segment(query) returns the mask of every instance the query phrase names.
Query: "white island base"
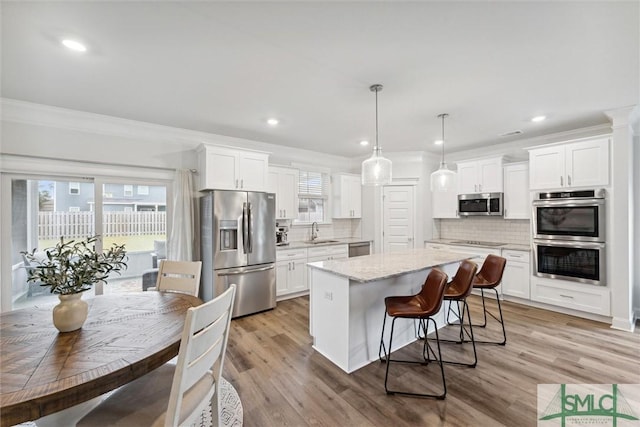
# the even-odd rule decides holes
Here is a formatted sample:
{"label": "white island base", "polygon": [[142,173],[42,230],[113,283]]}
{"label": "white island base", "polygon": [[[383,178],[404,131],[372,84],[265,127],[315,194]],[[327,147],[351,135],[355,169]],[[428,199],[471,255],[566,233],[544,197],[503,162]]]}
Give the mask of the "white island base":
{"label": "white island base", "polygon": [[[399,272],[395,271],[391,277],[383,271],[376,274],[381,277],[376,279],[369,276],[345,274],[349,267],[358,267],[354,262],[355,258],[314,263],[309,264],[310,304],[310,332],[313,338],[313,348],[326,357],[344,371],[350,373],[378,359],[380,339],[385,311],[384,298],[388,296],[413,295],[419,292],[432,266],[437,266],[451,277],[455,274],[460,260],[469,257],[462,254],[449,254],[451,259],[447,259],[444,264],[432,262],[430,266],[416,271]],[[394,351],[416,340],[417,324],[411,319],[398,319],[395,324],[393,347]],[[370,274],[372,263],[380,262],[381,255],[372,255],[357,258],[357,262],[366,264]],[[434,319],[440,328],[444,325],[444,314],[448,305],[444,304],[442,308]],[[387,346],[391,327],[391,318],[388,323],[385,333],[385,342]],[[392,254],[387,254],[384,261],[388,266]],[[443,260],[439,253],[435,260]],[[384,266],[376,265],[381,271]],[[428,252],[423,250],[414,251]]]}

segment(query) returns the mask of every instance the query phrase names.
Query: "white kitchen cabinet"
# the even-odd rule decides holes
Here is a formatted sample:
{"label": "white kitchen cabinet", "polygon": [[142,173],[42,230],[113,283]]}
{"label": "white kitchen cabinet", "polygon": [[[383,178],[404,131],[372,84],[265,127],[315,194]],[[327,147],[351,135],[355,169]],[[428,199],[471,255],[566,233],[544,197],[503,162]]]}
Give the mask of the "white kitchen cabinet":
{"label": "white kitchen cabinet", "polygon": [[504,165],[504,219],[530,219],[531,203],[529,197],[529,170],[527,162]]}
{"label": "white kitchen cabinet", "polygon": [[561,189],[570,189],[583,187],[606,186],[609,182],[609,138],[598,138],[529,149],[530,161],[530,190]]}
{"label": "white kitchen cabinet", "polygon": [[606,287],[588,285],[554,279],[550,279],[532,276],[531,285],[531,300],[534,301],[605,316],[610,316],[610,290]]}
{"label": "white kitchen cabinet", "polygon": [[454,175],[452,188],[448,191],[432,191],[432,218],[459,218],[458,213],[458,206],[457,175]]}
{"label": "white kitchen cabinet", "polygon": [[234,149],[226,147],[203,145],[197,150],[200,175],[199,190],[234,190],[257,191],[267,191],[268,171],[268,153]]}
{"label": "white kitchen cabinet", "polygon": [[276,219],[294,219],[298,217],[298,189],[299,173],[297,169],[270,166],[268,176],[269,192],[276,193]]}
{"label": "white kitchen cabinet", "polygon": [[333,210],[333,218],[360,218],[362,214],[361,205],[361,179],[360,175],[344,174],[335,174],[332,178]]}
{"label": "white kitchen cabinet", "polygon": [[493,192],[503,192],[503,156],[489,158],[462,162],[457,163],[458,175],[458,194],[467,194]]}
{"label": "white kitchen cabinet", "polygon": [[306,277],[307,249],[292,249],[290,250],[278,250],[276,256],[276,294],[278,297],[289,294],[306,291],[308,288]]}
{"label": "white kitchen cabinet", "polygon": [[503,275],[502,286],[502,294],[526,299],[530,299],[530,252],[526,251],[521,251],[502,249],[502,255],[507,261]]}

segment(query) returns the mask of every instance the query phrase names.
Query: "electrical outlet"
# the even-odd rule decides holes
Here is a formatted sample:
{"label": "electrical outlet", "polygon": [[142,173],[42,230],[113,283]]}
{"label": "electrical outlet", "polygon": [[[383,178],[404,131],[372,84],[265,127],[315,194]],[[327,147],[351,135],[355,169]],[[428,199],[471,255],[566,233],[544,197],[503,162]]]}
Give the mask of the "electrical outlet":
{"label": "electrical outlet", "polygon": [[325,299],[332,301],[333,299],[333,293],[328,291],[325,291]]}

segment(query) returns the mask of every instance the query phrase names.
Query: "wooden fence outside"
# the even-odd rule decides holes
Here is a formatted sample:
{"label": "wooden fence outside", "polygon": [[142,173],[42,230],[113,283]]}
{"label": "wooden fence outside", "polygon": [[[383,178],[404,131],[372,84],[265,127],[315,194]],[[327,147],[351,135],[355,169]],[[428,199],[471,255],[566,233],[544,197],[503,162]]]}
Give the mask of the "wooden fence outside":
{"label": "wooden fence outside", "polygon": [[[103,212],[103,236],[161,235],[166,233],[166,212],[143,211],[139,212],[128,212],[116,211],[116,212]],[[61,236],[68,238],[81,238],[95,234],[95,227],[94,212],[88,211],[80,212],[39,212],[38,238],[42,240],[51,239],[57,239]]]}

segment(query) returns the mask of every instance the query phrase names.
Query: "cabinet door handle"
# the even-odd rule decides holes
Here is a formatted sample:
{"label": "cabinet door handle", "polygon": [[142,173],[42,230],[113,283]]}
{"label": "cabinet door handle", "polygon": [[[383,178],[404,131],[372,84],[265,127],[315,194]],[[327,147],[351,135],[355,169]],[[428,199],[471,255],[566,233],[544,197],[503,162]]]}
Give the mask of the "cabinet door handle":
{"label": "cabinet door handle", "polygon": [[563,186],[563,178],[564,177],[560,176],[560,185]]}
{"label": "cabinet door handle", "polygon": [[504,217],[507,217],[507,209],[504,209]]}
{"label": "cabinet door handle", "polygon": [[241,185],[240,183],[240,188],[243,188],[243,179],[241,179],[240,181]]}
{"label": "cabinet door handle", "polygon": [[235,181],[235,188],[238,188],[238,184],[239,182],[237,178]]}
{"label": "cabinet door handle", "polygon": [[284,209],[284,215],[285,219],[287,215],[286,213],[286,209]]}
{"label": "cabinet door handle", "polygon": [[569,175],[567,176],[568,186],[571,186],[571,176]]}
{"label": "cabinet door handle", "polygon": [[574,297],[569,295],[559,294],[559,296],[566,298],[573,299]]}
{"label": "cabinet door handle", "polygon": [[479,191],[481,192],[482,190],[482,184],[478,184]]}

